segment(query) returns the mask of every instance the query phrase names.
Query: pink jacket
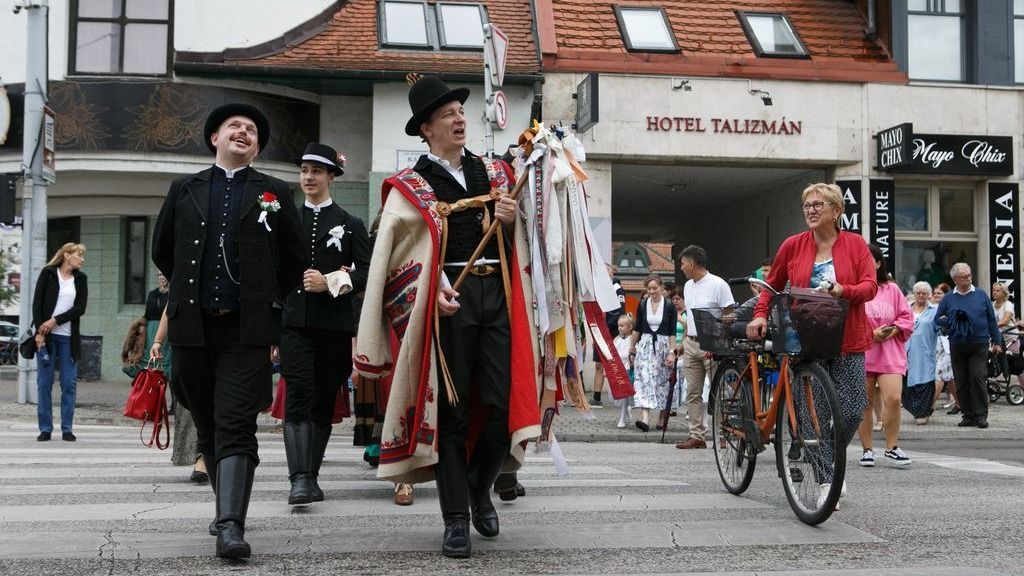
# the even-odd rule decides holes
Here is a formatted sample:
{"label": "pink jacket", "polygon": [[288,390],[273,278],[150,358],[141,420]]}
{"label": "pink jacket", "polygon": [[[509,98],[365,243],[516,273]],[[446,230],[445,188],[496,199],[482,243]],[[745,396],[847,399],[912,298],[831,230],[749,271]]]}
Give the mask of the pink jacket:
{"label": "pink jacket", "polygon": [[905,374],[907,370],[907,357],[905,344],[912,334],[914,323],[913,314],[903,293],[896,282],[887,282],[879,285],[875,297],[866,303],[864,308],[869,327],[873,330],[886,325],[894,325],[899,329],[895,336],[881,342],[874,342],[865,354],[865,363],[866,371],[884,374]]}

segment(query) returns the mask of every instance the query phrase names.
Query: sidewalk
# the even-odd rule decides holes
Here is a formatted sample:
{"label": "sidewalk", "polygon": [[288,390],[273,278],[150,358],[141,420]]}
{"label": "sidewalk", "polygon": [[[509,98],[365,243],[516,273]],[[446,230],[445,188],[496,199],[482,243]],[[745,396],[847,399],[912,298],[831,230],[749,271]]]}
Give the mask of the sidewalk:
{"label": "sidewalk", "polygon": [[[960,416],[947,415],[943,409],[937,409],[926,426],[916,425],[908,412],[903,412],[901,439],[908,441],[919,439],[1019,439],[1024,425],[1024,406],[1009,406],[1002,397],[998,402],[990,404],[989,428],[985,430],[974,428],[957,428]],[[658,442],[661,438],[661,431],[641,432],[631,423],[624,429],[616,428],[619,412],[605,391],[604,408],[593,408],[591,417],[582,414],[566,403],[561,406],[561,413],[555,422],[555,433],[560,441],[603,442]],[[75,419],[78,424],[138,426],[138,422],[122,416],[122,410],[128,393],[130,382],[126,376],[113,380],[78,383]],[[18,404],[16,373],[8,368],[0,369],[0,421],[36,422],[36,406],[32,404]],[[666,443],[675,443],[688,437],[684,406],[679,412],[679,416],[671,418],[665,438]],[[263,413],[259,419],[260,430],[271,430],[277,426],[277,421]],[[343,435],[351,433],[352,421],[347,419],[335,428],[335,432]],[[54,385],[55,419],[59,420],[59,385]],[[638,417],[639,411],[633,410],[633,418]],[[652,413],[651,426],[657,418]],[[881,432],[875,432],[876,437],[881,438]]]}

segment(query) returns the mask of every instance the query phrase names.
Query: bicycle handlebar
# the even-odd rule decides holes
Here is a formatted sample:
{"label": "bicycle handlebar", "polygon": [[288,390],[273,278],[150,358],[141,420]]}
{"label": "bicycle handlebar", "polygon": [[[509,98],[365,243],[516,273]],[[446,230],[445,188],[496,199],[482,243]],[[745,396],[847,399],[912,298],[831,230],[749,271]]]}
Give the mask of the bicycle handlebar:
{"label": "bicycle handlebar", "polygon": [[781,294],[764,280],[752,276],[750,277],[738,277],[730,278],[726,281],[730,285],[741,285],[750,284],[755,285],[763,289],[767,289],[773,296]]}

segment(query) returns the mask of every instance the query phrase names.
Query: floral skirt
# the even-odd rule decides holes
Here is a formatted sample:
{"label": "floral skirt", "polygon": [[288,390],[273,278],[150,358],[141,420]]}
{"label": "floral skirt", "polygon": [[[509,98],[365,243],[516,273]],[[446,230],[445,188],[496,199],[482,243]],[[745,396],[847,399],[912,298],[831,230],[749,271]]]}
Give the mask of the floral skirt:
{"label": "floral skirt", "polygon": [[[669,381],[672,368],[665,365],[665,360],[669,352],[669,338],[665,336],[659,336],[648,334],[643,334],[635,349],[637,354],[634,365],[635,380],[634,384],[635,394],[633,398],[635,406],[639,408],[656,409],[665,409],[669,388]],[[678,407],[679,403],[678,395],[673,395],[672,408]]]}

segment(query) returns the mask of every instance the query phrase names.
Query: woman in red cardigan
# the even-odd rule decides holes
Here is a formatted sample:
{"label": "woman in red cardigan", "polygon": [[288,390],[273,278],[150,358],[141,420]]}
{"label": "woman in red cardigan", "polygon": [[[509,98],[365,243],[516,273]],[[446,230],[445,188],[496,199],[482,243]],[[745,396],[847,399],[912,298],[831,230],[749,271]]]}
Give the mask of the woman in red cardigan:
{"label": "woman in red cardigan", "polygon": [[[821,362],[834,382],[845,423],[842,445],[847,447],[857,430],[867,403],[865,361],[864,352],[872,346],[872,333],[864,309],[865,303],[873,298],[877,289],[874,261],[865,240],[860,235],[840,230],[839,221],[844,209],[841,189],[833,184],[818,183],[808,186],[802,193],[802,208],[808,231],[791,236],[781,244],[765,282],[780,292],[788,282],[793,286],[826,290],[832,297],[845,299],[849,303],[840,357]],[[762,339],[766,331],[770,293],[766,289],[761,294],[746,333],[750,339]]]}

